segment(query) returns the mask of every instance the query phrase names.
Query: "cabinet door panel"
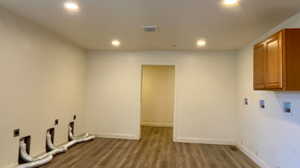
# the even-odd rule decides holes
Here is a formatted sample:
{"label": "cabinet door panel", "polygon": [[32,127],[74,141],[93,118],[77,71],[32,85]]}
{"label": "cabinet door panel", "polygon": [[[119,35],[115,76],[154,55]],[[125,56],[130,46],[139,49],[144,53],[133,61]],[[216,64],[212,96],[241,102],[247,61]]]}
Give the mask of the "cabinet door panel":
{"label": "cabinet door panel", "polygon": [[265,87],[264,83],[265,81],[265,56],[266,54],[265,45],[266,44],[262,43],[257,45],[254,47],[254,89],[258,90],[266,88]]}
{"label": "cabinet door panel", "polygon": [[282,33],[278,33],[269,39],[266,43],[266,73],[265,84],[266,88],[275,89],[282,89],[282,42]]}

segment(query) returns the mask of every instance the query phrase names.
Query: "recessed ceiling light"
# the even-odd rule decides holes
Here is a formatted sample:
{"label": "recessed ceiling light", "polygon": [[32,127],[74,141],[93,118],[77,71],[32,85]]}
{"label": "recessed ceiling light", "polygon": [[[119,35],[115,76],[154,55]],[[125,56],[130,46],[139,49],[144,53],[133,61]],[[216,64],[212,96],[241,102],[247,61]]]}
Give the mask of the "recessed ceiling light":
{"label": "recessed ceiling light", "polygon": [[199,40],[198,39],[197,44],[198,47],[202,47],[206,46],[206,40],[201,39],[203,40]]}
{"label": "recessed ceiling light", "polygon": [[64,8],[69,11],[74,12],[76,12],[80,10],[79,6],[76,2],[68,1],[64,3]]}
{"label": "recessed ceiling light", "polygon": [[233,6],[237,6],[239,4],[239,0],[223,0],[223,5],[225,6],[229,6],[229,7]]}
{"label": "recessed ceiling light", "polygon": [[111,42],[113,46],[118,47],[120,46],[121,42],[118,40],[114,40]]}

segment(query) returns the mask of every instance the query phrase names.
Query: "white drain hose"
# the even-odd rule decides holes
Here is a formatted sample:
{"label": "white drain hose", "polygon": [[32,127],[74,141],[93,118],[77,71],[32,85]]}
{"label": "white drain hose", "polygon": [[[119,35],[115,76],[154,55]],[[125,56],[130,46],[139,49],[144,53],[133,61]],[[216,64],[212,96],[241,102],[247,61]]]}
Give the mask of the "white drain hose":
{"label": "white drain hose", "polygon": [[96,137],[94,136],[90,136],[86,137],[75,139],[64,145],[65,149],[67,149],[76,144],[92,140]]}
{"label": "white drain hose", "polygon": [[46,139],[46,144],[47,146],[51,151],[56,149],[56,148],[53,143],[52,140],[52,138],[50,132],[47,132]]}
{"label": "white drain hose", "polygon": [[49,162],[53,159],[53,156],[51,155],[46,156],[45,158],[38,160],[33,161],[28,163],[22,164],[16,167],[19,168],[35,168],[43,165]]}
{"label": "white drain hose", "polygon": [[27,153],[26,149],[26,145],[24,141],[22,140],[20,143],[20,153],[21,159],[22,159],[26,162],[31,162],[35,160]]}
{"label": "white drain hose", "polygon": [[26,145],[24,141],[22,140],[20,143],[20,153],[21,159],[29,163],[22,164],[17,167],[18,168],[34,168],[45,164],[49,162],[53,159],[53,155],[47,154],[40,156],[36,158],[32,158],[27,152],[26,149]]}
{"label": "white drain hose", "polygon": [[49,132],[47,132],[46,139],[46,144],[49,149],[51,149],[51,151],[35,158],[31,157],[27,152],[26,149],[26,145],[23,139],[20,143],[20,154],[22,159],[26,162],[28,162],[29,163],[22,164],[16,167],[19,168],[33,168],[38,167],[45,164],[49,162],[53,159],[53,156],[59,153],[66,152],[68,148],[78,143],[80,143],[88,141],[95,139],[95,136],[90,136],[90,135],[86,133],[84,136],[78,137],[73,136],[72,129],[73,128],[69,127],[69,138],[73,141],[71,141],[68,143],[59,148],[55,147],[51,139],[51,136]]}
{"label": "white drain hose", "polygon": [[54,155],[64,152],[66,152],[66,149],[63,147],[59,148],[55,147],[53,143],[51,138],[51,134],[48,132],[47,131],[46,140],[46,144],[47,146],[51,151],[46,154]]}
{"label": "white drain hose", "polygon": [[76,144],[88,141],[95,139],[95,136],[91,136],[87,133],[84,135],[79,137],[75,137],[72,132],[72,128],[70,126],[69,129],[69,137],[71,140],[70,142],[64,145],[64,148],[67,149]]}
{"label": "white drain hose", "polygon": [[65,152],[66,150],[64,147],[60,148],[55,147],[52,142],[50,133],[48,132],[47,131],[46,140],[46,144],[49,149],[51,149],[51,151],[35,158],[33,158],[27,153],[26,149],[26,145],[24,141],[21,141],[20,144],[20,154],[23,161],[29,162],[18,166],[17,168],[32,168],[40,166],[45,164],[49,162],[53,159],[53,156],[59,153]]}

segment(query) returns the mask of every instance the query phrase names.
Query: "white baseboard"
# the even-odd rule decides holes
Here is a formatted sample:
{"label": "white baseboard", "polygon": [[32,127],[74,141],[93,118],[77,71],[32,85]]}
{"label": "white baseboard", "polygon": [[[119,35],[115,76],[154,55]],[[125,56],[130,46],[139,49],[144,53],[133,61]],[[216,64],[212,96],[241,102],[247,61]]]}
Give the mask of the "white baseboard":
{"label": "white baseboard", "polygon": [[142,122],[142,124],[140,125],[144,126],[159,127],[173,127],[173,123],[171,122]]}
{"label": "white baseboard", "polygon": [[237,146],[240,150],[241,151],[245,154],[259,166],[262,168],[271,168],[271,166],[270,166],[263,160],[256,155],[246,147],[242,145],[238,144]]}
{"label": "white baseboard", "polygon": [[94,135],[98,138],[107,138],[118,139],[122,139],[135,140],[139,140],[139,137],[137,135],[123,134],[112,133],[108,134],[96,134]]}
{"label": "white baseboard", "polygon": [[186,137],[182,138],[184,137],[180,137],[178,138],[174,138],[175,143],[176,142],[187,143],[194,143],[205,144],[209,144],[226,145],[235,145],[236,143],[236,141],[234,140],[229,140],[217,139],[201,138],[196,138]]}

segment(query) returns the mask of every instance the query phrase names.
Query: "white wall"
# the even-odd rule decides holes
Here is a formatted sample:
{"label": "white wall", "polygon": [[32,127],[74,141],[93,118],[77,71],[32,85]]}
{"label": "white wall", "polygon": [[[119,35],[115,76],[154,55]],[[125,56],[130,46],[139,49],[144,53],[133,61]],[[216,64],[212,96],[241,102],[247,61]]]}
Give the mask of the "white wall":
{"label": "white wall", "polygon": [[173,125],[174,102],[175,80],[175,66],[167,66],[147,65],[142,67],[142,77],[141,110],[141,117],[143,126],[166,127],[172,127]]}
{"label": "white wall", "polygon": [[215,143],[233,143],[236,139],[236,78],[236,57],[235,53],[229,52],[144,52],[99,52],[95,51],[89,53],[88,62],[87,119],[87,127],[90,132],[106,137],[114,137],[139,138],[140,113],[141,77],[141,69],[142,64],[160,65],[175,65],[175,112],[174,116],[175,130],[175,137],[177,141]]}
{"label": "white wall", "polygon": [[[261,40],[283,28],[300,28],[300,14],[296,15],[267,33],[257,40],[240,51],[238,59],[238,82],[239,120],[239,142],[245,152],[246,152],[254,159],[260,163],[263,168],[299,168],[300,162],[300,92],[283,92],[261,91],[253,91],[253,76],[252,74],[253,70],[252,65],[253,54],[252,50],[253,44]],[[293,115],[284,114],[282,110],[282,103],[289,100],[293,105]],[[266,100],[266,109],[260,109],[258,103],[260,99]],[[249,106],[243,105],[243,98],[249,98]]]}
{"label": "white wall", "polygon": [[3,9],[0,9],[0,75],[1,79],[0,96],[0,109],[1,113],[0,130],[0,167],[4,167],[17,164],[18,154],[18,144],[19,138],[13,138],[13,130],[16,128],[21,128],[21,136],[32,135],[31,153],[34,155],[44,152],[45,144],[45,135],[46,129],[54,126],[54,121],[56,118],[60,119],[59,125],[56,129],[55,143],[60,144],[67,141],[67,123],[72,120],[73,113],[78,115],[78,121],[77,130],[79,134],[84,129],[83,116],[83,103],[85,83],[85,51],[65,42],[53,34],[46,31],[44,29],[10,13]]}
{"label": "white wall", "polygon": [[[237,58],[235,53],[229,52],[107,52],[89,52],[88,64],[87,103],[86,109],[87,129],[91,132],[105,137],[139,138],[140,130],[141,64],[176,65],[175,82],[175,140],[187,142],[222,143],[234,143],[237,139],[237,132],[239,132],[238,141],[241,148],[253,158],[266,168],[298,168],[300,164],[300,92],[280,92],[252,91],[252,45],[283,27],[300,27],[300,13],[267,33],[257,40],[240,51]],[[21,127],[21,137],[30,134],[32,138],[32,153],[36,155],[44,151],[44,136],[46,128],[53,127],[54,119],[59,118],[60,123],[56,130],[56,144],[61,144],[67,140],[67,124],[75,113],[78,115],[77,126],[77,134],[85,130],[83,110],[85,94],[85,52],[44,29],[21,18],[13,15],[0,8],[0,48],[1,52],[0,61],[0,75],[1,79],[0,96],[1,121],[0,126],[1,135],[0,144],[0,167],[16,164],[18,152],[18,138],[12,138],[13,129]],[[282,112],[282,105],[283,101],[291,101],[293,105],[293,115],[287,115]],[[260,109],[257,102],[263,98],[266,102],[266,109]],[[245,97],[249,98],[249,105],[242,105]],[[238,107],[238,118],[239,124],[236,124],[236,107]]]}

